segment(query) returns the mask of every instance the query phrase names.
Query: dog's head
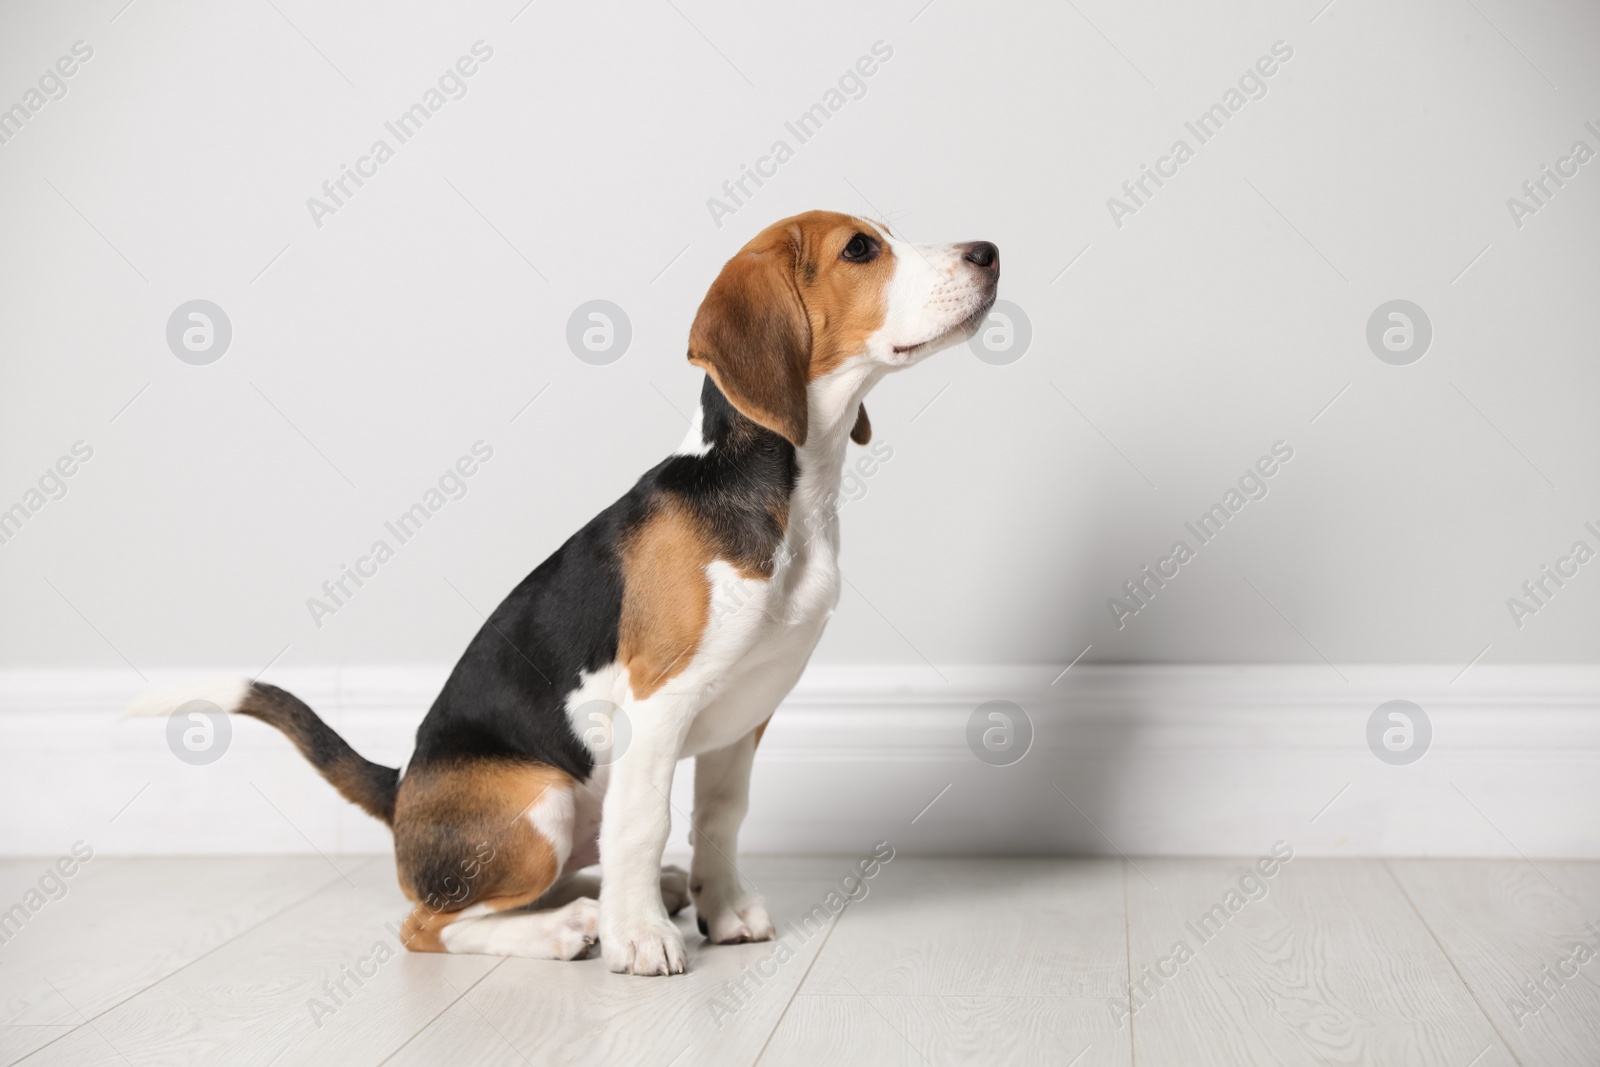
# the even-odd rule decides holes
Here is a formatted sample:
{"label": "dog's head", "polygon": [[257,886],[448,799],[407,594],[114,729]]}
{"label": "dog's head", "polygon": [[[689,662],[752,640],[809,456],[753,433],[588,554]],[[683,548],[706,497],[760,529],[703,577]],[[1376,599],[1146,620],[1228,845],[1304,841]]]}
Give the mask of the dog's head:
{"label": "dog's head", "polygon": [[[690,332],[688,360],[707,371],[730,402],[746,416],[800,446],[806,442],[810,421],[808,390],[812,381],[854,367],[883,370],[903,368],[948,345],[965,340],[980,325],[995,300],[999,271],[999,250],[989,242],[916,246],[892,237],[885,227],[849,215],[815,210],[772,224],[744,246],[724,267],[700,307]],[[864,410],[859,413],[852,437],[864,443],[869,433]]]}

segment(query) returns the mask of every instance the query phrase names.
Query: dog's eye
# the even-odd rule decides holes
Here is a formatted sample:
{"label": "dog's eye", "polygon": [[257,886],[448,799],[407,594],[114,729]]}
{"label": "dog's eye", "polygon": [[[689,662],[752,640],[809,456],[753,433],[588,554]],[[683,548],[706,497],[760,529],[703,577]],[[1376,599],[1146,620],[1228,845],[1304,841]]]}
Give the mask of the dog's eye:
{"label": "dog's eye", "polygon": [[860,263],[868,262],[875,258],[878,250],[878,243],[873,239],[861,233],[855,233],[843,249],[840,256],[846,261]]}

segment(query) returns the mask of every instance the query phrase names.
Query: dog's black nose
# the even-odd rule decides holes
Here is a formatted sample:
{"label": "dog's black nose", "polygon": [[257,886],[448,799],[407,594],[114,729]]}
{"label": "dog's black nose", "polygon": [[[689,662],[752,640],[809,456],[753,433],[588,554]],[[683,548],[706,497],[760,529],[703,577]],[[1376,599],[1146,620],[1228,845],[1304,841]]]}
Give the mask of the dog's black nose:
{"label": "dog's black nose", "polygon": [[981,268],[998,270],[999,251],[995,244],[985,241],[980,241],[969,244],[963,257],[965,261]]}

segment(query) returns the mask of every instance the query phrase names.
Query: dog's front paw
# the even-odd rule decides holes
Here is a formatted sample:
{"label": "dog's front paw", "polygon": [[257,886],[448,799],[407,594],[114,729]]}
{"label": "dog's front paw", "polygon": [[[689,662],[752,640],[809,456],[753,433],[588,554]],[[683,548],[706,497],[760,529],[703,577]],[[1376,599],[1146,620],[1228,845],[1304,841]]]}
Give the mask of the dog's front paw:
{"label": "dog's front paw", "polygon": [[664,915],[643,920],[614,923],[602,922],[601,945],[603,958],[611,972],[647,976],[680,974],[686,972],[686,951],[682,937],[674,925]]}
{"label": "dog's front paw", "polygon": [[719,888],[704,884],[695,893],[698,929],[707,939],[716,944],[732,944],[773,940],[775,931],[761,897],[746,892],[738,885]]}

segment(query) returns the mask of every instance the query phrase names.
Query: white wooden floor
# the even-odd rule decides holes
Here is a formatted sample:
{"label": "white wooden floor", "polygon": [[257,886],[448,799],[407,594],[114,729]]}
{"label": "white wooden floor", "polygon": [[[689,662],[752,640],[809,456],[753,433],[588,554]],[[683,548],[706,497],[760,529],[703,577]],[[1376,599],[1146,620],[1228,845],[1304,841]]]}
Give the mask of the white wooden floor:
{"label": "white wooden floor", "polygon": [[[1294,859],[1258,890],[1231,898],[1248,861],[1221,859],[1006,859],[897,857],[821,932],[766,945],[708,947],[695,931],[692,909],[678,918],[691,948],[691,974],[667,980],[612,976],[597,959],[573,963],[403,954],[385,926],[405,912],[387,858],[93,859],[0,948],[0,1065],[377,1064],[835,1065],[1115,1065],[1376,1064],[1478,1067],[1600,1064],[1600,862]],[[854,857],[749,858],[744,871],[763,890],[781,930],[825,899]],[[47,870],[46,859],[0,861],[0,910],[23,901]],[[336,1000],[323,989],[347,967],[368,973]],[[1229,916],[1218,933],[1195,925],[1215,904]],[[728,984],[744,976],[747,994],[735,999]]]}

